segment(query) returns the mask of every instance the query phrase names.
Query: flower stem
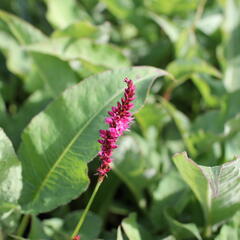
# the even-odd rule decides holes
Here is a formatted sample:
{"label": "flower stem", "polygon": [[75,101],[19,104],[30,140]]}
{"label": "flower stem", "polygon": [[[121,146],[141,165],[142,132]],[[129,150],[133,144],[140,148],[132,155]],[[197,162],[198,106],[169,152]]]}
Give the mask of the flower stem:
{"label": "flower stem", "polygon": [[73,238],[78,234],[83,223],[91,206],[100,186],[103,181],[103,178],[99,178],[94,190],[91,196],[91,198],[90,198],[86,207],[84,210],[83,214],[81,216],[77,225],[74,230],[73,234],[72,234],[71,238]]}
{"label": "flower stem", "polygon": [[24,215],[19,226],[16,234],[17,236],[21,236],[23,235],[28,224],[30,219],[30,215]]}

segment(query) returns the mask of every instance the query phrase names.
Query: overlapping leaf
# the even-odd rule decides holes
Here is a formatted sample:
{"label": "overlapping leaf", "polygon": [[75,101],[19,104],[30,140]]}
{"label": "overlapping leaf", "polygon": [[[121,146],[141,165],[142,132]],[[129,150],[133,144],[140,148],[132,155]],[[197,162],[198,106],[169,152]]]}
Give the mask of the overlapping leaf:
{"label": "overlapping leaf", "polygon": [[240,184],[240,160],[238,159],[224,164],[219,166],[211,167],[207,167],[198,165],[190,159],[188,157],[186,153],[176,154],[173,159],[181,175],[185,181],[190,187],[203,207],[204,212],[207,224],[209,225],[217,223],[232,216],[236,211],[240,209],[240,190],[239,192]]}

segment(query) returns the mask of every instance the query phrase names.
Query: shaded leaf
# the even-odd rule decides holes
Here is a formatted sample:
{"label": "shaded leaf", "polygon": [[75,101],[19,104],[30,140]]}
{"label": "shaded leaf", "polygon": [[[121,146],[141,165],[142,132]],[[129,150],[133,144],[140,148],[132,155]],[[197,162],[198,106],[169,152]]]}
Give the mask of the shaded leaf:
{"label": "shaded leaf", "polygon": [[166,212],[165,214],[169,224],[172,232],[173,232],[174,236],[178,238],[176,239],[186,239],[193,238],[193,237],[199,240],[202,240],[202,238],[196,225],[192,223],[181,223],[178,221],[174,219]]}
{"label": "shaded leaf", "polygon": [[150,210],[150,214],[152,221],[155,226],[156,229],[162,229],[166,227],[166,222],[164,214],[164,211],[169,208],[173,208],[175,212],[180,214],[186,205],[189,200],[189,190],[186,186],[186,184],[185,184],[177,173],[173,171],[171,171],[159,181],[158,186],[153,191],[153,202]]}
{"label": "shaded leaf", "polygon": [[[88,212],[87,216],[82,226],[80,234],[81,238],[81,239],[88,240],[95,240],[98,236],[101,230],[102,226],[102,221],[100,217],[99,217],[95,214],[91,212]],[[71,213],[66,216],[65,221],[63,227],[64,231],[70,235],[71,235],[81,216],[83,212],[84,211],[76,211]],[[93,226],[94,223],[94,228]]]}

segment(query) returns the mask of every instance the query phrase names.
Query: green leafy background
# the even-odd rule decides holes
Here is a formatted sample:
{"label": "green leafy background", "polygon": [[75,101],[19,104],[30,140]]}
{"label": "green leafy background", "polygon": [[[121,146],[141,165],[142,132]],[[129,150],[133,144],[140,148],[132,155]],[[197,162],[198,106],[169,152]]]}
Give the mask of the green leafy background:
{"label": "green leafy background", "polygon": [[[240,0],[99,0],[10,0],[1,0],[0,5],[0,239],[68,240],[90,197],[97,179],[95,175],[99,162],[97,154],[100,148],[98,142],[99,130],[107,127],[104,121],[108,111],[120,100],[125,88],[124,77],[132,78],[136,86],[135,120],[130,129],[118,142],[119,148],[115,150],[112,170],[101,186],[80,233],[83,240],[183,240],[236,240],[240,239],[240,84]],[[23,216],[27,220],[25,229],[20,235]]]}

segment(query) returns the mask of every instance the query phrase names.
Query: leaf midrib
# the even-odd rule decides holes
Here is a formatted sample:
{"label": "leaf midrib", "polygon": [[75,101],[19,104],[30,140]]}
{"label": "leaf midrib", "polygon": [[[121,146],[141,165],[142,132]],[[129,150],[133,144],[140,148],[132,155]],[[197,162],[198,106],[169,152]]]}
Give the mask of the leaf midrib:
{"label": "leaf midrib", "polygon": [[[61,154],[52,167],[45,177],[44,179],[37,189],[36,193],[33,195],[32,202],[33,203],[36,201],[42,189],[46,184],[48,180],[49,179],[59,163],[63,158],[68,151],[72,146],[80,135],[87,127],[98,114],[108,105],[124,91],[122,90],[113,95],[103,106],[99,108],[99,111],[95,112],[93,115],[77,133],[70,142],[65,149]],[[145,80],[145,78],[140,79],[135,81],[135,84],[140,83],[140,82]]]}

